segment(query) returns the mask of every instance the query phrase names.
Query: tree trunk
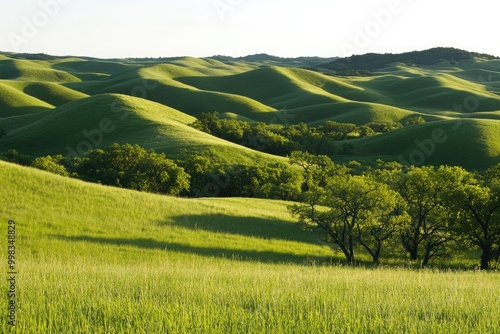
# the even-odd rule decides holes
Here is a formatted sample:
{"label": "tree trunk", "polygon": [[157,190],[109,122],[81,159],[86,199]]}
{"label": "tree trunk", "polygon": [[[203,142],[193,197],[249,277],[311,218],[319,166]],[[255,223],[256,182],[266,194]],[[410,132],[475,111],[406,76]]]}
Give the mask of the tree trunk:
{"label": "tree trunk", "polygon": [[422,265],[423,267],[427,266],[427,265],[431,258],[430,254],[427,250],[426,253],[425,253],[423,258]]}
{"label": "tree trunk", "polygon": [[488,246],[482,249],[481,260],[480,269],[482,270],[486,270],[490,269],[490,261],[491,261],[493,257],[493,253],[491,247],[492,246]]}
{"label": "tree trunk", "polygon": [[411,262],[412,261],[416,261],[418,257],[418,251],[416,247],[407,247],[407,251],[409,252]]}
{"label": "tree trunk", "polygon": [[343,253],[345,257],[347,262],[351,264],[355,261],[354,260],[353,256],[346,247],[342,244],[338,244],[339,247]]}
{"label": "tree trunk", "polygon": [[379,259],[381,251],[381,245],[382,245],[380,241],[378,241],[377,245],[376,245],[374,250],[371,249],[368,245],[363,242],[360,242],[360,243],[368,252],[372,257],[373,263],[377,265],[379,264]]}
{"label": "tree trunk", "polygon": [[354,243],[352,233],[349,236],[349,250],[351,262],[352,265],[354,262]]}
{"label": "tree trunk", "polygon": [[372,256],[374,264],[378,265],[379,263],[379,259],[381,251],[381,247],[380,243],[377,247],[376,251],[375,251],[373,256]]}
{"label": "tree trunk", "polygon": [[416,261],[418,257],[418,243],[414,241],[414,235],[411,239],[408,235],[402,234],[401,236],[401,240],[404,247],[407,252],[409,253],[411,262],[412,261]]}

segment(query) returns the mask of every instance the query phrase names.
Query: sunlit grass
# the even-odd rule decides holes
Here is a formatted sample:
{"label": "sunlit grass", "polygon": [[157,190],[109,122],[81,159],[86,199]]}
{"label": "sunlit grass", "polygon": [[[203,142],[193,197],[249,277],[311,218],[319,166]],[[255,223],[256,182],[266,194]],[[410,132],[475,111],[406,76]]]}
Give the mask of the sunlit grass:
{"label": "sunlit grass", "polygon": [[[304,233],[288,214],[285,202],[251,199],[181,199],[95,185],[1,162],[0,167],[1,182],[0,198],[9,200],[0,208],[0,222],[16,220],[17,272],[17,325],[14,329],[2,320],[0,332],[35,333],[335,333],[393,332],[414,333],[489,333],[498,330],[496,315],[500,312],[500,300],[494,297],[500,288],[500,275],[495,272],[403,269],[402,263],[376,269],[344,267],[340,255],[317,243],[314,234]],[[6,247],[1,247],[0,258],[6,258]],[[7,293],[1,298],[7,303]]]}
{"label": "sunlit grass", "polygon": [[[500,288],[500,276],[496,274],[473,272],[416,271],[401,269],[379,269],[375,270],[334,267],[283,265],[241,262],[236,260],[189,258],[173,260],[165,252],[130,264],[118,263],[112,260],[108,263],[94,263],[91,258],[77,257],[70,262],[62,262],[45,258],[25,258],[20,267],[19,290],[18,333],[80,332],[107,333],[367,333],[492,333],[498,330],[497,316],[500,311],[500,300],[494,297]],[[7,326],[3,323],[2,331],[7,333]]]}

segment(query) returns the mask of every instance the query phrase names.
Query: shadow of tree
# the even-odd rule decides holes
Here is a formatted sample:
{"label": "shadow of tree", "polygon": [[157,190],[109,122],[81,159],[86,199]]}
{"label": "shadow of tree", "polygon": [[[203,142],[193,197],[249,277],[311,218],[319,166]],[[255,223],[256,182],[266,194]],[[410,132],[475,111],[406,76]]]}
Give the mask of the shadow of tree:
{"label": "shadow of tree", "polygon": [[77,236],[71,236],[55,235],[54,237],[61,240],[76,242],[86,242],[98,244],[104,244],[116,246],[130,246],[144,249],[155,250],[161,250],[186,253],[210,257],[215,257],[235,259],[242,261],[254,261],[261,262],[284,263],[306,264],[311,263],[332,263],[332,257],[299,255],[290,253],[280,253],[269,251],[259,251],[245,250],[217,247],[200,247],[177,243],[163,242],[151,239],[137,238],[113,238],[86,236],[85,235]]}
{"label": "shadow of tree", "polygon": [[274,239],[307,243],[312,244],[318,244],[315,233],[303,231],[298,224],[276,219],[269,218],[245,217],[220,214],[211,214],[209,215],[186,215],[176,216],[169,218],[169,222],[160,222],[159,226],[177,226],[193,230],[201,230],[219,233],[225,233],[267,239]]}

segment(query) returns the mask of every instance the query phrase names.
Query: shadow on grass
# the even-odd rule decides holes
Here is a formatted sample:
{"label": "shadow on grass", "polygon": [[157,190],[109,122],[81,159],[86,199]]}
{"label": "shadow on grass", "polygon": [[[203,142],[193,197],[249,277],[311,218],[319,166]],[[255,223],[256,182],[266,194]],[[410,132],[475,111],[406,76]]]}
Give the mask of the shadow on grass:
{"label": "shadow on grass", "polygon": [[332,263],[337,260],[330,257],[320,256],[314,256],[298,255],[290,253],[280,253],[268,251],[255,251],[216,247],[201,247],[193,246],[177,243],[161,242],[156,240],[139,238],[137,239],[97,237],[81,235],[82,236],[68,236],[56,235],[55,238],[62,240],[76,242],[85,242],[116,246],[128,246],[151,250],[160,250],[178,252],[203,256],[210,257],[228,258],[243,261],[267,262],[276,263],[314,264]]}
{"label": "shadow on grass", "polygon": [[176,226],[192,230],[201,230],[218,233],[225,233],[265,239],[273,239],[298,242],[312,244],[318,244],[315,233],[303,231],[299,224],[276,219],[269,218],[245,217],[220,214],[211,214],[207,215],[186,215],[176,216],[169,218],[169,222],[160,222],[159,226]]}

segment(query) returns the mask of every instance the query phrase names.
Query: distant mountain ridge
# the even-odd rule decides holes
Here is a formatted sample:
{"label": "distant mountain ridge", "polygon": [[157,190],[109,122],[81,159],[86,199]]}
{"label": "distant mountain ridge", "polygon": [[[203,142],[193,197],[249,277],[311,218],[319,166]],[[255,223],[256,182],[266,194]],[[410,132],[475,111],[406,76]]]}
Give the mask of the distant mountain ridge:
{"label": "distant mountain ridge", "polygon": [[[347,57],[324,57],[312,56],[290,57],[281,57],[263,53],[254,54],[240,57],[235,57],[223,55],[216,55],[208,57],[203,57],[199,59],[214,59],[225,63],[238,61],[251,62],[268,62],[295,65],[299,64],[305,66],[309,65],[332,70],[374,70],[385,67],[393,63],[403,63],[409,65],[413,64],[422,65],[431,65],[442,62],[447,62],[451,64],[476,58],[480,58],[488,60],[500,59],[499,57],[483,53],[473,52],[451,47],[436,47],[430,49],[418,51],[413,51],[395,54],[391,53],[369,53]],[[38,60],[55,60],[67,58],[71,56],[58,56],[42,53],[20,53],[0,52],[0,55],[5,55],[15,59]],[[133,57],[125,59],[135,61],[168,61],[182,59],[185,57]],[[83,59],[100,59],[92,57],[77,57]],[[119,60],[117,57],[112,60]]]}
{"label": "distant mountain ridge", "polygon": [[476,58],[481,58],[489,60],[500,59],[498,57],[491,55],[467,51],[455,48],[447,47],[437,47],[421,51],[414,51],[397,54],[387,53],[383,54],[371,53],[360,55],[355,55],[343,58],[339,58],[331,62],[320,65],[319,67],[338,71],[343,70],[374,70],[386,67],[390,64],[395,63],[403,63],[409,65],[415,64],[420,65],[431,65],[443,62],[454,64],[459,62]]}

